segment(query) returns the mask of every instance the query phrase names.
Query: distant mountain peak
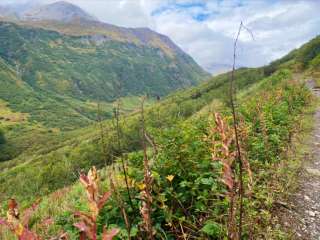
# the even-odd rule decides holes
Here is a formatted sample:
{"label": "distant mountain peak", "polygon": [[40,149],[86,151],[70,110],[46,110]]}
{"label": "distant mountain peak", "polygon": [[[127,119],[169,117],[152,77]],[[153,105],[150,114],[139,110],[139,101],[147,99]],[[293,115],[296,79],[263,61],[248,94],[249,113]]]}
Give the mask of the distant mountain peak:
{"label": "distant mountain peak", "polygon": [[12,21],[20,25],[41,28],[73,36],[81,36],[90,37],[90,41],[100,44],[110,40],[123,43],[132,43],[136,45],[141,45],[151,47],[159,50],[168,57],[173,58],[179,55],[189,58],[170,38],[145,27],[135,28],[130,28],[117,26],[100,21],[78,6],[66,1],[58,1],[49,4],[39,5],[34,2],[30,5],[25,6],[19,5],[9,8],[13,13],[9,15],[8,9],[0,10],[0,20],[11,22]]}
{"label": "distant mountain peak", "polygon": [[25,20],[39,21],[48,20],[52,21],[71,22],[75,20],[79,20],[96,21],[97,19],[89,14],[79,7],[78,6],[68,2],[64,1],[58,1],[53,3],[32,8],[31,10],[25,12],[22,17]]}

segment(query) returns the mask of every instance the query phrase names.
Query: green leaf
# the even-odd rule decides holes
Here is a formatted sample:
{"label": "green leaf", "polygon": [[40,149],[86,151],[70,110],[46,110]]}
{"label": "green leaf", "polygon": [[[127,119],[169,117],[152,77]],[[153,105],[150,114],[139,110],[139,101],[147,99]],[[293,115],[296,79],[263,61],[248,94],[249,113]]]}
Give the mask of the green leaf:
{"label": "green leaf", "polygon": [[208,221],[207,221],[201,230],[203,232],[210,236],[219,236],[221,233],[221,226],[217,223],[213,222],[215,221],[210,220]]}
{"label": "green leaf", "polygon": [[130,232],[130,236],[133,237],[135,237],[136,236],[138,232],[138,228],[136,227],[132,227]]}
{"label": "green leaf", "polygon": [[205,185],[212,185],[214,183],[214,179],[211,177],[209,178],[203,178],[201,179],[201,183]]}

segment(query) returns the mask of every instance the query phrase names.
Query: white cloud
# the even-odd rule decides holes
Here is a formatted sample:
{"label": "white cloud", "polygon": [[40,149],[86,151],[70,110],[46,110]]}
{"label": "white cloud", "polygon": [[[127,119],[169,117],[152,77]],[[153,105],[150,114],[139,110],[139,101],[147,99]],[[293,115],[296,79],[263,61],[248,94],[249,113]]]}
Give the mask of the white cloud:
{"label": "white cloud", "polygon": [[[302,0],[298,1],[238,0],[233,1],[229,0],[220,1],[208,0],[67,0],[78,5],[105,22],[126,27],[148,27],[156,31],[167,35],[184,50],[188,53],[201,65],[206,69],[212,71],[220,70],[231,64],[232,58],[232,46],[234,37],[240,22],[242,20],[253,33],[255,38],[253,42],[249,34],[243,33],[240,38],[238,64],[242,66],[260,66],[282,56],[320,33],[320,1]],[[0,0],[15,3],[28,0]]]}
{"label": "white cloud", "polygon": [[210,17],[204,21],[197,21],[192,18],[192,13],[188,10],[174,9],[169,12],[166,12],[156,17],[157,22],[163,23],[168,22],[164,25],[158,24],[156,30],[169,35],[185,50],[189,53],[203,66],[209,70],[216,69],[215,64],[230,65],[232,60],[232,43],[240,22],[243,21],[252,32],[254,36],[254,41],[252,41],[250,34],[243,32],[240,37],[238,60],[238,65],[245,66],[258,66],[266,64],[271,61],[282,56],[320,33],[320,18],[318,11],[320,8],[320,1],[281,1],[270,3],[270,1],[249,1],[245,2],[233,1],[207,1],[202,11],[211,13]]}

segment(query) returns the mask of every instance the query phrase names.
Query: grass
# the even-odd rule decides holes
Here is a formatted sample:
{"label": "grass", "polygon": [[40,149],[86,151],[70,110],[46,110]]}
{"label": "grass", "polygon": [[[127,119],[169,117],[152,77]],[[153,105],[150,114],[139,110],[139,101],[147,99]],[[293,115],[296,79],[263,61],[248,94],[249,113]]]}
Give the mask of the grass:
{"label": "grass", "polygon": [[[315,112],[320,108],[320,99],[314,96],[312,103],[304,109],[303,114],[302,112],[303,117],[300,122],[297,130],[293,138],[293,142],[288,151],[284,161],[282,161],[279,167],[274,181],[277,187],[279,193],[275,199],[275,201],[282,203],[290,203],[290,199],[299,189],[301,177],[300,173],[303,167],[306,163],[306,156],[308,156],[312,150],[313,143],[312,140],[312,133],[315,128]],[[283,222],[286,221],[286,215],[281,212],[281,206],[278,206],[279,209],[275,208],[273,214],[274,227],[271,234],[280,234],[273,236],[277,239],[292,239],[294,235],[292,231],[283,225]]]}
{"label": "grass", "polygon": [[2,100],[0,100],[0,126],[6,127],[7,126],[19,124],[22,124],[28,120],[28,114],[26,113],[14,112],[8,107],[8,103]]}

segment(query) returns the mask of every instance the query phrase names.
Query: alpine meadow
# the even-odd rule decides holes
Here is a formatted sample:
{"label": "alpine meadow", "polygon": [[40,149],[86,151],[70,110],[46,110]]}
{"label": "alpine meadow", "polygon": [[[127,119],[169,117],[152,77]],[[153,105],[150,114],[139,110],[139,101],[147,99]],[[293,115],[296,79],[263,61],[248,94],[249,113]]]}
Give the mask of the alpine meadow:
{"label": "alpine meadow", "polygon": [[155,240],[192,239],[241,240],[318,240],[320,236],[320,33],[319,1],[300,1],[180,0],[117,0],[99,1],[11,0],[0,2],[0,240]]}

